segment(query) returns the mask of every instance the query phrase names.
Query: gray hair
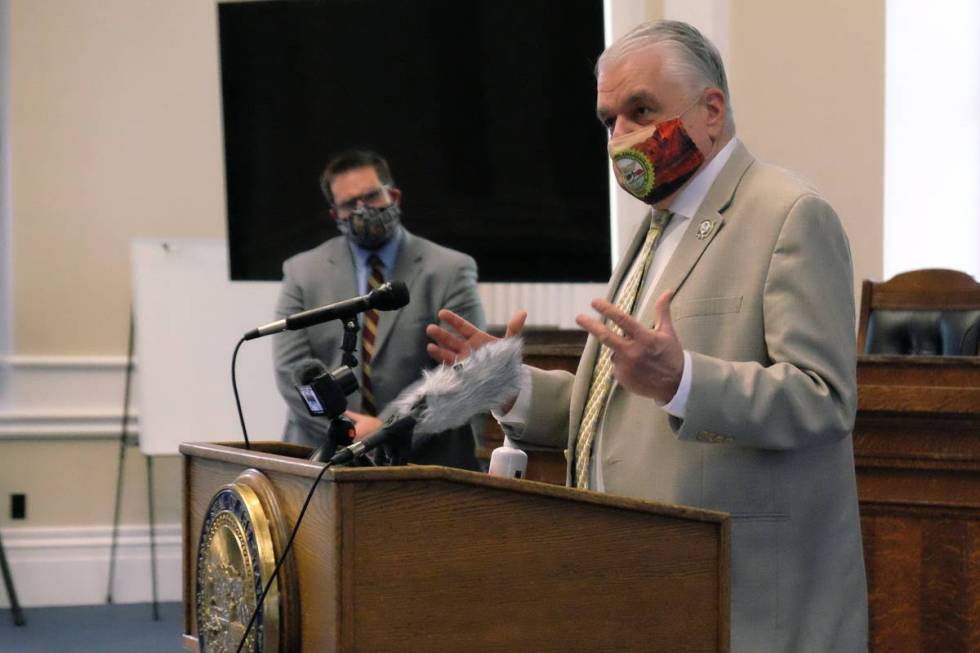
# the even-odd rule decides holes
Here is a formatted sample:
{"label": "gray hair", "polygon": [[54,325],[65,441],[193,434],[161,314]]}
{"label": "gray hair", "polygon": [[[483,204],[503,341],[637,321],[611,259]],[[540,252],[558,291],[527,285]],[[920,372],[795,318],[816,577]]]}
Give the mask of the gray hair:
{"label": "gray hair", "polygon": [[694,27],[684,22],[668,20],[659,20],[639,25],[610,45],[600,56],[596,65],[596,74],[605,66],[639,50],[662,43],[672,52],[672,56],[665,59],[664,65],[675,75],[688,81],[690,87],[700,90],[713,87],[722,90],[725,100],[725,128],[734,134],[734,123],[733,112],[725,69],[718,49]]}

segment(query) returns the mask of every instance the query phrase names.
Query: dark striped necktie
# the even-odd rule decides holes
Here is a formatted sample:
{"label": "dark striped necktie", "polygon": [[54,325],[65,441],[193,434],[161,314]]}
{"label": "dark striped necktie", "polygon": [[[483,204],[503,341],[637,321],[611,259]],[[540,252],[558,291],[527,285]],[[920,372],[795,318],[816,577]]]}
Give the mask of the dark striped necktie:
{"label": "dark striped necktie", "polygon": [[[378,310],[372,309],[363,313],[362,336],[362,380],[361,385],[362,405],[362,412],[371,415],[377,415],[377,404],[372,383],[372,371],[377,330],[380,314]],[[375,255],[371,255],[367,261],[371,267],[371,272],[368,282],[369,291],[379,288],[385,281],[382,261]]]}

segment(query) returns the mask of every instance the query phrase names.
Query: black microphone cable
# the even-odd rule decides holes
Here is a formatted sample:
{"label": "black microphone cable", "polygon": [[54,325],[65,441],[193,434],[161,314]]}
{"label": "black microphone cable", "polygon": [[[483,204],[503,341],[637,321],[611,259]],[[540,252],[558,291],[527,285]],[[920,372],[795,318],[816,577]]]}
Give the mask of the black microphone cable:
{"label": "black microphone cable", "polygon": [[323,466],[313,483],[307,495],[291,533],[280,557],[275,566],[271,575],[259,597],[243,635],[235,653],[240,653],[248,637],[256,618],[273,583],[277,578],[280,569],[290,552],[296,535],[302,522],[313,495],[327,469],[333,467],[333,460],[329,460]]}
{"label": "black microphone cable", "polygon": [[236,362],[239,349],[247,339],[243,336],[238,342],[234,349],[231,364],[231,374],[232,384],[236,405],[246,449],[251,450],[251,447],[246,427],[238,391],[236,377]]}

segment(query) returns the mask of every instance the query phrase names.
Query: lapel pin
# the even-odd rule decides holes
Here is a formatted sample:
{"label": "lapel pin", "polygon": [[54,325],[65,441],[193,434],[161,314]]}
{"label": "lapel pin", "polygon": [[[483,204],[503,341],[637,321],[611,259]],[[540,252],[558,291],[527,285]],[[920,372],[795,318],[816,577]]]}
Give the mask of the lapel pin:
{"label": "lapel pin", "polygon": [[709,220],[704,220],[699,224],[697,234],[697,238],[700,240],[707,238],[710,234],[713,228],[713,223]]}

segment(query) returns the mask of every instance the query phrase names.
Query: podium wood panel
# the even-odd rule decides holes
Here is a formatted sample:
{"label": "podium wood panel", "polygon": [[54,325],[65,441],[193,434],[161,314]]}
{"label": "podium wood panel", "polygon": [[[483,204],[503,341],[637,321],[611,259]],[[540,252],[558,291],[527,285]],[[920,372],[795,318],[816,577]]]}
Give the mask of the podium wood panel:
{"label": "podium wood panel", "polygon": [[[416,652],[593,651],[729,651],[729,527],[726,515],[444,468],[421,467],[330,470],[318,489],[298,534],[295,547],[301,609],[302,651]],[[185,502],[185,641],[192,645],[196,631],[193,588],[197,539],[210,496],[246,468],[259,469],[271,480],[290,527],[320,466],[278,455],[292,452],[288,446],[274,445],[271,453],[217,445],[183,445],[187,490]]]}

